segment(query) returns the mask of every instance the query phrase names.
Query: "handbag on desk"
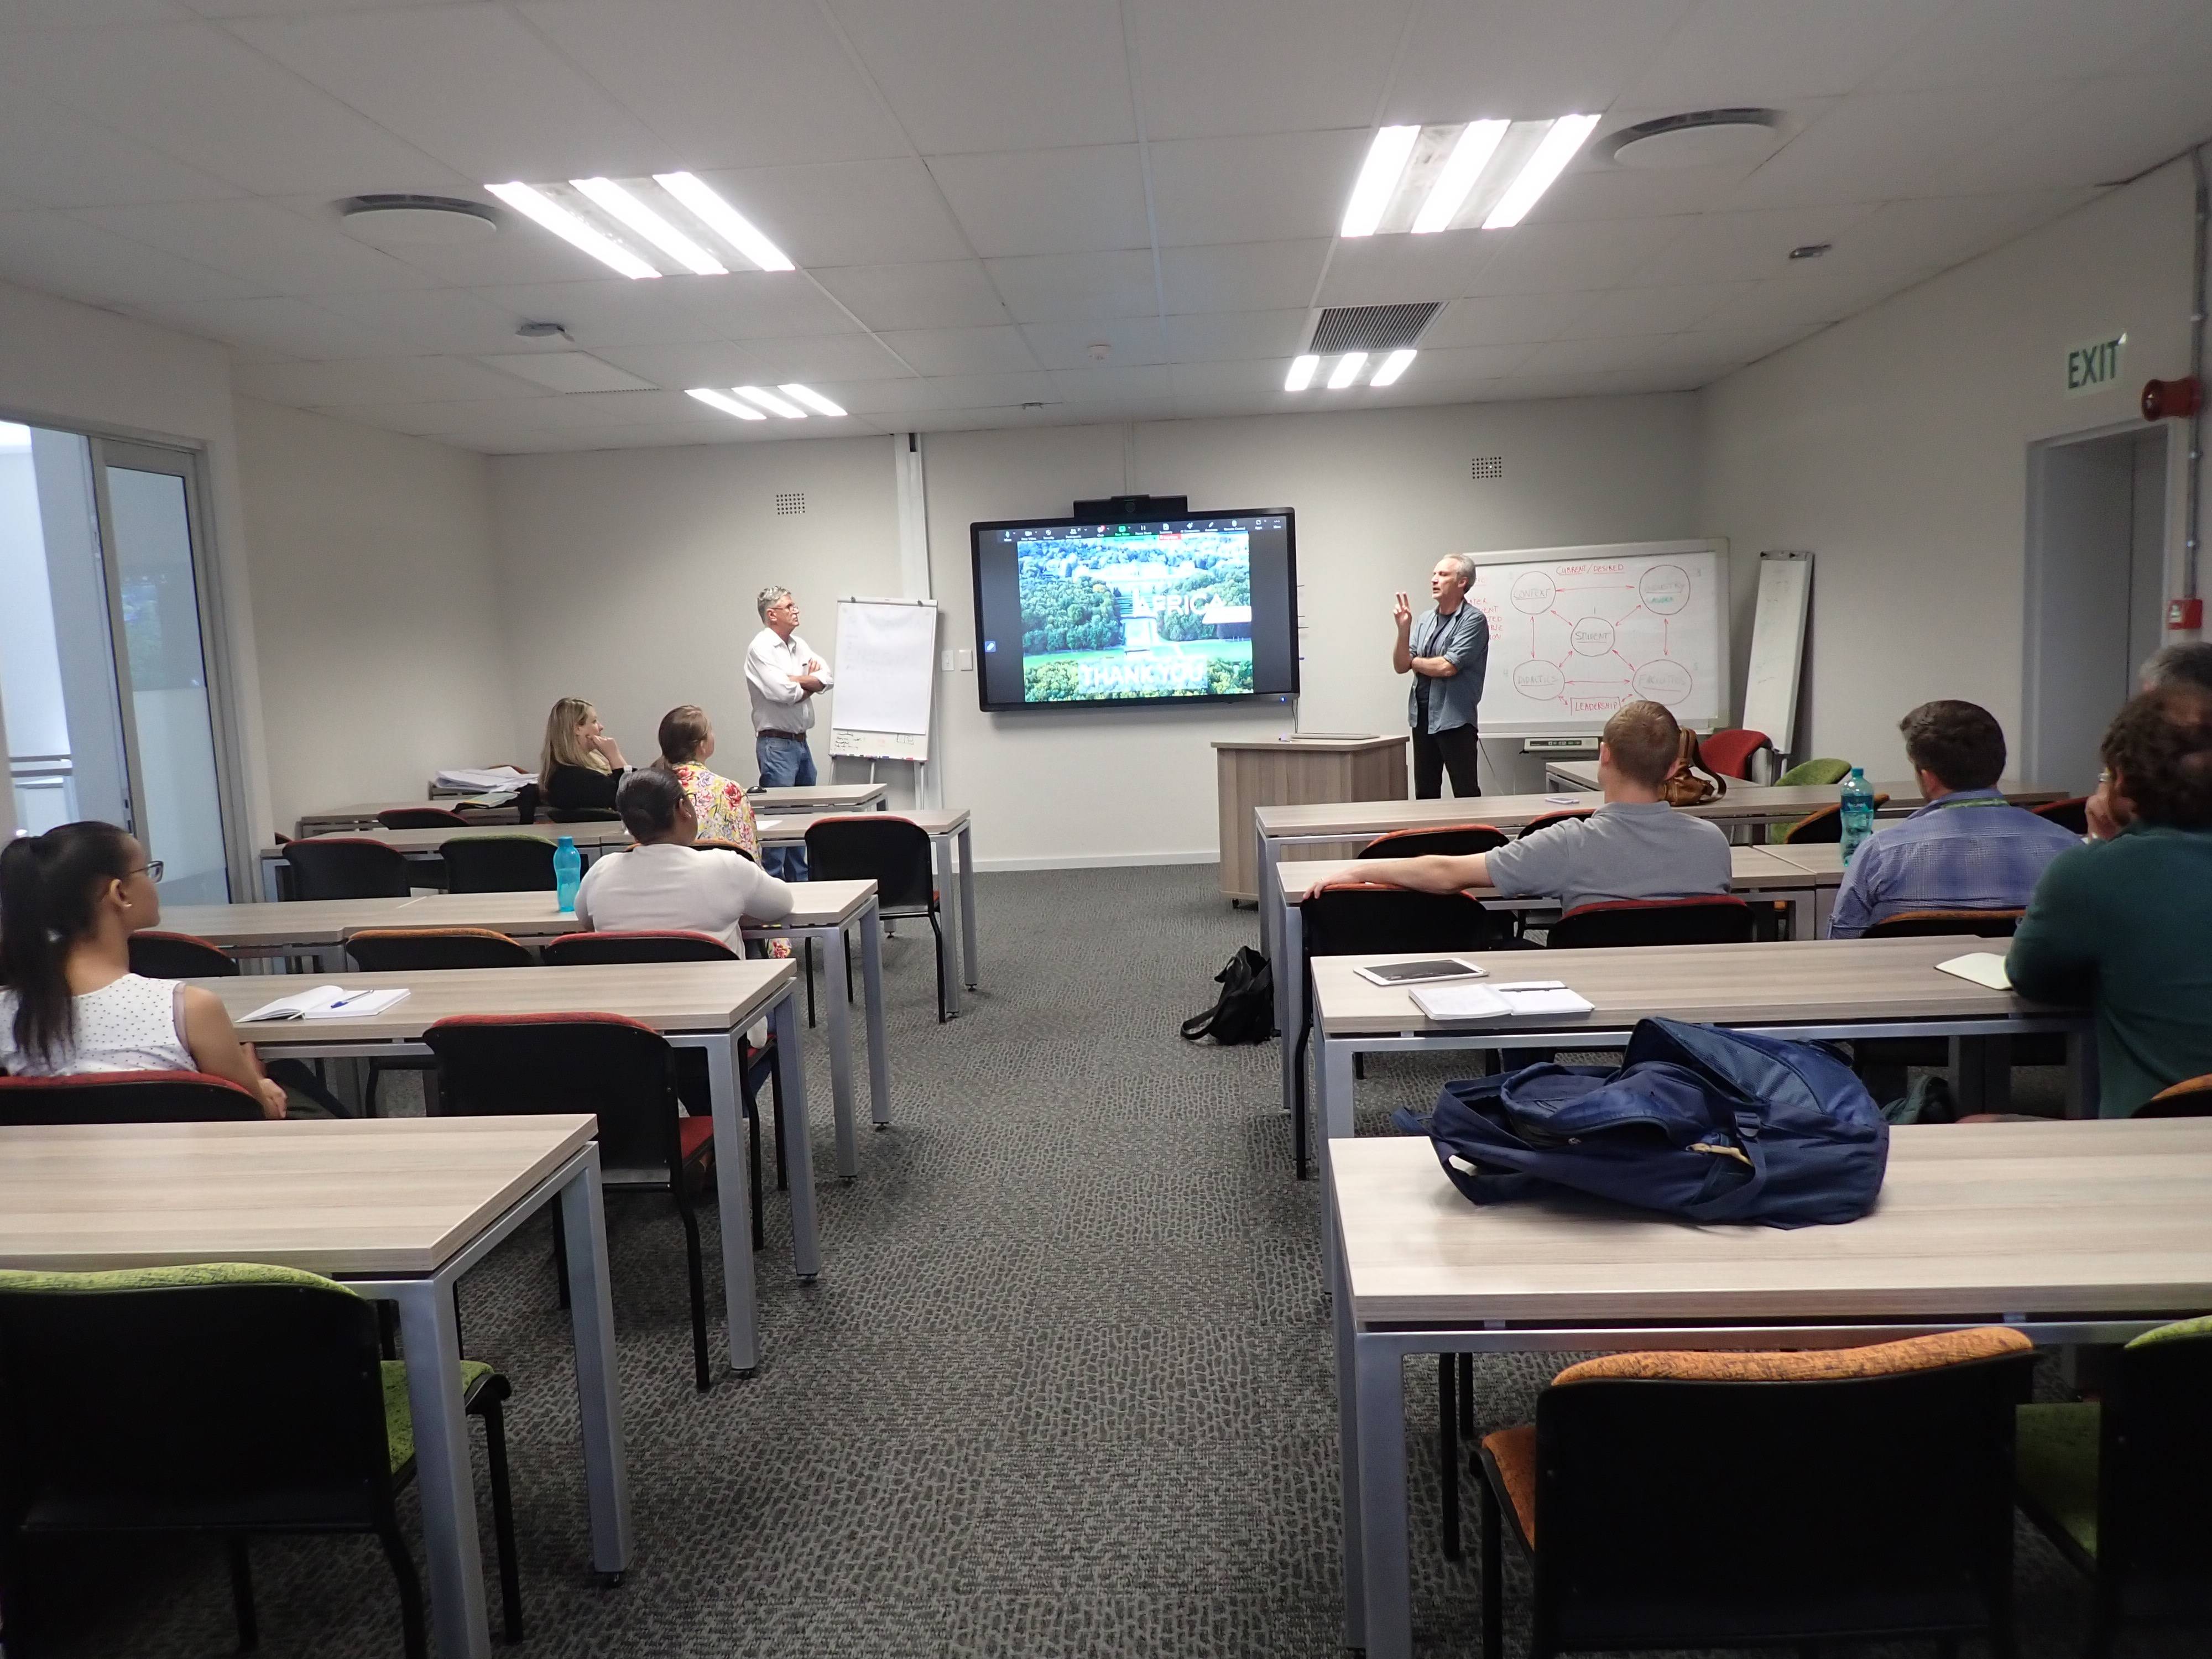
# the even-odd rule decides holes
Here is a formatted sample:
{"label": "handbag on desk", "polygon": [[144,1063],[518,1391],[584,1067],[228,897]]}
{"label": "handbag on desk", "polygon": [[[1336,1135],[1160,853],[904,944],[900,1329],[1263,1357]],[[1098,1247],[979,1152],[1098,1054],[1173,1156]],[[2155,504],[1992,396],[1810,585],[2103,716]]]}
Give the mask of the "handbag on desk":
{"label": "handbag on desk", "polygon": [[1671,806],[1687,807],[1703,804],[1726,793],[1726,779],[1703,766],[1696,732],[1686,728],[1680,732],[1677,757],[1670,771],[1660,786],[1661,796]]}

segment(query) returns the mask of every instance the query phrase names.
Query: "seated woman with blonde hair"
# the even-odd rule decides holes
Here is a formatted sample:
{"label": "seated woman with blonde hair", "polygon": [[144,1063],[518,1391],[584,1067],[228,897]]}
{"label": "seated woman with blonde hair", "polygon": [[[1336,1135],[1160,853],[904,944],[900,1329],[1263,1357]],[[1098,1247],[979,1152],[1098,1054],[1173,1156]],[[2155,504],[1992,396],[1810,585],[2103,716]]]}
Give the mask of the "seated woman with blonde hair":
{"label": "seated woman with blonde hair", "polygon": [[755,812],[741,785],[709,769],[705,763],[715,752],[715,739],[711,720],[698,705],[682,705],[663,715],[657,734],[661,753],[658,764],[678,778],[697,819],[697,836],[702,842],[724,842],[740,848],[757,864],[761,852]]}
{"label": "seated woman with blonde hair", "polygon": [[628,765],[615,739],[606,733],[592,704],[576,696],[558,699],[549,714],[540,763],[539,785],[542,805],[556,811],[602,811],[611,817],[614,815],[617,789]]}

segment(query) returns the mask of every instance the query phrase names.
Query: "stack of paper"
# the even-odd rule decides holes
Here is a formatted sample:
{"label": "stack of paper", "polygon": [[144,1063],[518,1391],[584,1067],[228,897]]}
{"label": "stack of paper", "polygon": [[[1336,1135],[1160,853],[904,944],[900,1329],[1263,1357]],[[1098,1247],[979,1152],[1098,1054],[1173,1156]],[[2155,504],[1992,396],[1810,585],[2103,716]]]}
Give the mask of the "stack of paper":
{"label": "stack of paper", "polygon": [[1530,981],[1493,985],[1449,984],[1413,988],[1408,994],[1420,1011],[1431,1020],[1454,1022],[1506,1018],[1555,1017],[1594,1012],[1594,1005],[1558,981]]}
{"label": "stack of paper", "polygon": [[535,781],[535,775],[510,766],[500,766],[488,769],[456,768],[439,770],[434,778],[434,787],[472,792],[515,788]]}
{"label": "stack of paper", "polygon": [[364,1018],[382,1012],[408,997],[410,991],[405,988],[349,992],[338,985],[325,985],[271,1001],[246,1015],[238,1024]]}
{"label": "stack of paper", "polygon": [[1951,958],[1936,964],[1938,969],[1993,990],[2004,991],[2011,989],[2005,957],[1990,952],[1974,952]]}

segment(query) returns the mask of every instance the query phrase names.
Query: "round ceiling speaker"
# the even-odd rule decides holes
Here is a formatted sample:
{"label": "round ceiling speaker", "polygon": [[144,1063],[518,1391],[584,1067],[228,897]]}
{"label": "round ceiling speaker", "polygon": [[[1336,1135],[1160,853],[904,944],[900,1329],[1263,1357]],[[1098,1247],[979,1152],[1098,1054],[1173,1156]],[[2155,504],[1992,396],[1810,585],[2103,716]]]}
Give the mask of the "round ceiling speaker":
{"label": "round ceiling speaker", "polygon": [[1759,108],[1730,108],[1695,112],[1646,121],[1623,130],[1610,139],[1612,159],[1624,166],[1642,169],[1698,167],[1754,161],[1771,151],[1779,140],[1779,112]]}
{"label": "round ceiling speaker", "polygon": [[498,224],[489,207],[464,200],[416,194],[379,194],[352,198],[340,204],[342,228],[364,242],[380,246],[448,246],[479,240],[496,234]]}

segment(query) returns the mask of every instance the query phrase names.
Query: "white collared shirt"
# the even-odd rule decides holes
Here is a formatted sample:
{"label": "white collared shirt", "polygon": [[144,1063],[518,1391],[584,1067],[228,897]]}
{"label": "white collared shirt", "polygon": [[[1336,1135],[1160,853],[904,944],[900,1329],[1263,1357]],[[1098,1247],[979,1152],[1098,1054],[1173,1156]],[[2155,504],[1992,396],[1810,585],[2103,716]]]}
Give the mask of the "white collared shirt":
{"label": "white collared shirt", "polygon": [[[754,730],[798,734],[811,729],[815,721],[813,696],[795,683],[814,654],[795,631],[787,641],[779,637],[775,629],[764,627],[751,642],[746,655],[745,671]],[[835,683],[826,663],[814,671],[826,690]]]}

